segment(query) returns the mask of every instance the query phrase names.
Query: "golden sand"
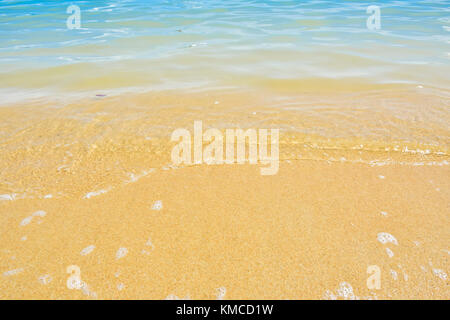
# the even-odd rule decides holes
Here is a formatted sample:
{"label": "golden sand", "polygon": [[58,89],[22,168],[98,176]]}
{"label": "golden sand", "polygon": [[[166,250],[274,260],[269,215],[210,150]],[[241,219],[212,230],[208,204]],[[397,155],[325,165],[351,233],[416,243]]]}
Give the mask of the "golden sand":
{"label": "golden sand", "polygon": [[[449,129],[448,98],[434,92],[397,91],[359,94],[336,94],[325,99],[320,95],[303,95],[280,101],[278,96],[266,94],[210,92],[190,94],[154,93],[85,99],[69,104],[38,102],[0,108],[1,150],[0,169],[0,299],[162,299],[166,298],[215,299],[313,299],[328,298],[397,299],[402,298],[449,299],[448,261],[450,233],[449,206],[450,178],[448,148]],[[202,120],[209,127],[280,128],[280,170],[275,176],[261,176],[256,165],[205,165],[173,167],[170,161],[170,133],[178,127],[192,128],[193,120]],[[79,290],[67,288],[69,266],[77,266],[85,286]],[[381,269],[381,289],[369,289],[367,268],[374,265]],[[398,102],[393,109],[386,100]],[[383,234],[389,234],[388,241],[383,243]]]}

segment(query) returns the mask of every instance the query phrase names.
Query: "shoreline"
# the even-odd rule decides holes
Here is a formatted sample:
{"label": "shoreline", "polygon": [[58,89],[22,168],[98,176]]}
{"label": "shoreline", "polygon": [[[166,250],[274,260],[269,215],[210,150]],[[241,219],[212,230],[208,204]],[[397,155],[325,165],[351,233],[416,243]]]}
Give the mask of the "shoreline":
{"label": "shoreline", "polygon": [[[0,160],[0,242],[0,292],[4,299],[216,299],[219,295],[228,299],[448,299],[448,240],[449,157],[447,100],[426,90],[394,91],[386,92],[285,95],[263,92],[150,93],[94,98],[57,106],[47,101],[35,104],[0,108],[3,156]],[[202,120],[205,128],[280,128],[280,165],[276,176],[260,176],[260,165],[241,164],[173,166],[170,157],[174,142],[170,142],[170,133],[179,128],[192,129],[195,120]],[[367,269],[377,265],[381,273],[381,290],[369,290]],[[81,273],[82,287],[70,290],[66,282],[77,267]]]}
{"label": "shoreline", "polygon": [[[268,93],[215,91],[204,94],[164,92],[94,98],[59,107],[49,102],[32,105],[0,108],[3,156],[0,160],[0,191],[1,199],[32,197],[37,198],[52,194],[85,194],[107,189],[145,175],[148,171],[172,167],[171,152],[177,143],[169,139],[176,129],[185,129],[193,133],[194,121],[202,120],[205,130],[216,127],[223,135],[227,129],[279,129],[279,161],[312,160],[316,161],[362,163],[372,166],[382,166],[388,164],[401,164],[409,166],[448,166],[450,160],[448,140],[450,133],[447,125],[450,120],[442,99],[431,94],[411,91],[407,97],[402,93],[366,93],[361,96],[340,94],[325,96],[315,94],[287,97],[280,101],[280,95]],[[64,188],[55,188],[60,183]]]}

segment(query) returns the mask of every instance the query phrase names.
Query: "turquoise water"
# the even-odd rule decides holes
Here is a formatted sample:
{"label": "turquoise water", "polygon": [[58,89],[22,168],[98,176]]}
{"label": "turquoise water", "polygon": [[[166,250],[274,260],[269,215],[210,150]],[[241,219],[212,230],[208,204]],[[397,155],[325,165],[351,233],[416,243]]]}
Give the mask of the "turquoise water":
{"label": "turquoise water", "polygon": [[[278,79],[298,80],[305,84],[310,80],[333,79],[373,83],[409,83],[448,88],[450,76],[450,1],[289,1],[245,0],[164,1],[10,1],[0,0],[0,88],[9,94],[15,90],[56,90],[69,91],[92,90],[113,90],[131,88],[242,86],[259,84]],[[369,15],[366,11],[369,5],[379,5],[381,15],[381,30],[369,30],[365,24]],[[68,29],[66,23],[68,17],[67,8],[70,4],[79,5],[81,12],[81,29]]]}

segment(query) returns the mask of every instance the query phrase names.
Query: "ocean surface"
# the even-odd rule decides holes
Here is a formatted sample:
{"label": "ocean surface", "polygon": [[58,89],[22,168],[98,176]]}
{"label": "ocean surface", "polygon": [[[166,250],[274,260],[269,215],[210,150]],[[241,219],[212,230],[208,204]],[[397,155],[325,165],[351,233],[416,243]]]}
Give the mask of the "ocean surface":
{"label": "ocean surface", "polygon": [[[105,92],[167,88],[210,88],[231,87],[280,88],[287,91],[330,90],[346,88],[353,90],[374,84],[408,84],[448,89],[450,81],[450,1],[275,1],[262,0],[146,1],[16,1],[0,0],[0,92],[4,102],[34,95],[43,95],[52,92]],[[380,10],[380,29],[368,29],[368,5],[378,5]],[[80,7],[80,29],[69,29],[66,22],[73,12],[66,13],[70,4]]]}

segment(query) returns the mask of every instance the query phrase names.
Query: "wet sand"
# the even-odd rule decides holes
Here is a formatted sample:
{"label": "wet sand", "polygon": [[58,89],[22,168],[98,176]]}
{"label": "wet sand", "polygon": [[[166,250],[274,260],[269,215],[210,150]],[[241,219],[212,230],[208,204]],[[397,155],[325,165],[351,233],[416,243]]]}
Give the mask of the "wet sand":
{"label": "wet sand", "polygon": [[[386,121],[387,113],[359,111],[357,117],[367,127],[366,136],[335,122],[350,115],[343,113],[337,115],[329,109],[318,118],[311,110],[295,118],[287,111],[278,114],[262,103],[268,98],[243,95],[220,96],[210,94],[187,97],[136,96],[132,99],[94,99],[88,103],[15,106],[0,109],[3,140],[2,144],[0,208],[0,297],[14,299],[154,299],[177,298],[200,299],[401,299],[449,299],[448,281],[449,229],[449,205],[448,127],[439,124],[446,117],[435,117],[435,123],[419,116],[423,113],[405,114],[401,122],[391,118],[381,132],[369,130],[378,126],[377,113]],[[203,165],[180,167],[171,166],[168,133],[179,127],[191,127],[194,118],[214,126],[281,127],[279,173],[272,176],[260,176],[259,165]],[[367,267],[377,265],[381,271],[381,289],[367,288]],[[68,289],[69,266],[79,266],[83,289]],[[415,105],[431,101],[447,117],[442,98],[424,95]],[[291,126],[302,122],[304,131]],[[328,127],[325,115],[334,120]],[[335,138],[327,137],[327,131],[334,132]],[[410,115],[417,122],[407,122]],[[421,127],[420,118],[428,125]]]}

